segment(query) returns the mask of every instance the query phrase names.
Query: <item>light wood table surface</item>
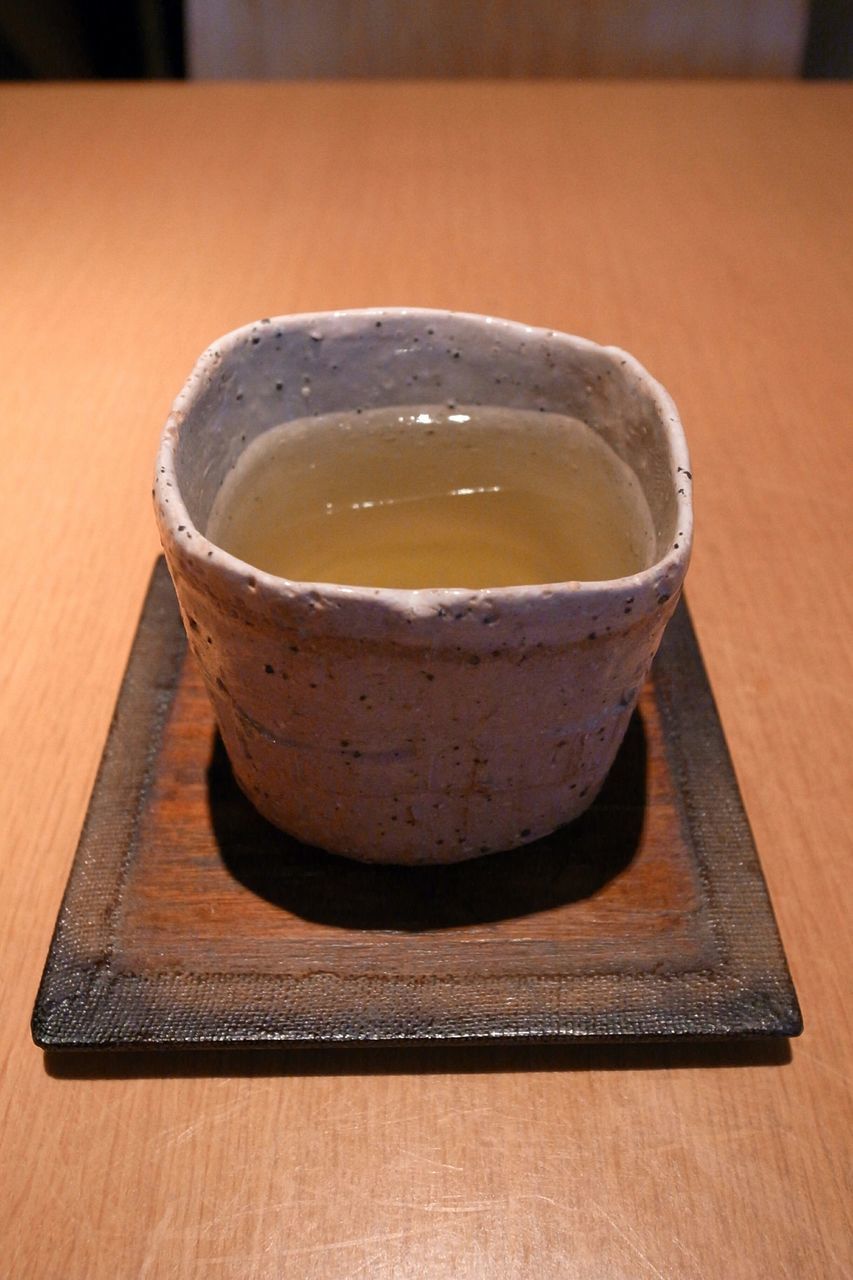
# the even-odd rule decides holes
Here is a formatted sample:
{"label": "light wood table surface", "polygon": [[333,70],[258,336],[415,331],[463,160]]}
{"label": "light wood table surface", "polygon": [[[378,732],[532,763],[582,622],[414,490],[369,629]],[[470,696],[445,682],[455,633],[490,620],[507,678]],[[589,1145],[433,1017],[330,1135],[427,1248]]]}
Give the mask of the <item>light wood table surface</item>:
{"label": "light wood table surface", "polygon": [[[298,1277],[774,1280],[853,1275],[849,1187],[851,1162],[849,905],[851,801],[851,401],[851,125],[853,90],[832,84],[467,84],[21,87],[0,91],[0,329],[2,762],[2,1155],[0,1273],[39,1280]],[[675,396],[691,439],[699,533],[687,591],[805,1014],[806,1034],[791,1047],[460,1051],[268,1052],[247,1056],[48,1060],[31,1044],[27,1022],[157,545],[148,492],[155,445],[172,397],[209,339],[264,314],[386,303],[491,312],[620,344],[634,352]]]}

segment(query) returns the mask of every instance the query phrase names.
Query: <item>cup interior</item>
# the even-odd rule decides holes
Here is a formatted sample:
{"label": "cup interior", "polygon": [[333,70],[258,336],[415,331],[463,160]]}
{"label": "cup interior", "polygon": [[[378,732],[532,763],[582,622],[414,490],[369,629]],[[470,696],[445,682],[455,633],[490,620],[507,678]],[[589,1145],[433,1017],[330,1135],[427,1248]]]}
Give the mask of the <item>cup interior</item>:
{"label": "cup interior", "polygon": [[481,316],[413,310],[324,313],[260,321],[228,335],[205,352],[175,408],[179,427],[174,461],[177,482],[188,516],[203,535],[217,491],[246,446],[264,431],[287,421],[354,409],[432,404],[492,405],[541,410],[578,418],[590,425],[634,472],[642,486],[654,523],[658,561],[670,551],[678,526],[684,527],[684,503],[678,497],[679,464],[687,458],[676,410],[662,388],[627,353],[556,332]]}

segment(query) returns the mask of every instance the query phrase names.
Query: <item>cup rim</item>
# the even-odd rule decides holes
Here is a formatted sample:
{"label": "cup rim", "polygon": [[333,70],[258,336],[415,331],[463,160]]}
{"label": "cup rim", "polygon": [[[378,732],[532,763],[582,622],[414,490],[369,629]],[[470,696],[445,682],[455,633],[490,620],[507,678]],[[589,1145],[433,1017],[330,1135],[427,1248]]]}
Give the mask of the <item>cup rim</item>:
{"label": "cup rim", "polygon": [[[663,594],[666,599],[680,586],[690,558],[693,536],[692,477],[688,448],[679,413],[669,393],[632,354],[615,345],[600,344],[578,335],[484,314],[436,308],[406,307],[372,307],[296,313],[250,322],[226,333],[203,350],[173,404],[161,436],[156,459],[153,495],[162,541],[180,545],[183,555],[207,571],[216,571],[233,580],[241,579],[268,596],[304,593],[336,603],[348,602],[388,608],[411,614],[427,613],[476,597],[509,606],[528,606],[545,593],[553,603],[581,595],[613,602],[628,595],[640,602]],[[478,588],[458,587],[402,588],[354,585],[284,578],[242,560],[209,539],[197,528],[186,508],[177,476],[177,447],[182,425],[198,393],[208,384],[212,371],[219,368],[224,357],[257,331],[260,323],[282,329],[307,329],[332,322],[351,323],[411,317],[428,322],[458,319],[487,325],[527,340],[543,340],[580,351],[604,353],[620,373],[631,372],[655,402],[667,441],[676,506],[678,540],[656,562],[632,575],[598,581],[584,580]]]}

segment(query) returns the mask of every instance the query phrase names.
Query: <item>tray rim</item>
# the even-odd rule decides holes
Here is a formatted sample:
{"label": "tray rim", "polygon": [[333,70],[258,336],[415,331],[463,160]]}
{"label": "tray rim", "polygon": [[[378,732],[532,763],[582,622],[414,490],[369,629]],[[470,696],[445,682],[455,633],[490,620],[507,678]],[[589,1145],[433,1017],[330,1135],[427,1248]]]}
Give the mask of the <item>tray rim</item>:
{"label": "tray rim", "polygon": [[[133,856],[142,806],[153,774],[187,646],[171,581],[162,555],[155,562],[37,994],[30,1027],[37,1046],[53,1051],[218,1048],[303,1043],[616,1043],[792,1037],[802,1032],[802,1017],[727,746],[685,599],[669,624],[653,669],[653,687],[662,722],[665,748],[720,953],[716,966],[673,973],[533,975],[311,975],[196,972],[134,974],[113,968],[115,940],[110,927]],[[83,899],[93,891],[103,910],[82,929],[83,957],[73,932]],[[617,1011],[596,1009],[596,985],[617,982],[625,1007]],[[536,1006],[507,1013],[506,993],[515,989],[522,1007],[533,983],[539,987]],[[105,848],[103,815],[109,805],[109,835],[122,851]],[[117,830],[115,792],[125,797]],[[761,932],[761,952],[755,954],[755,938]],[[197,1008],[199,989],[207,1007]]]}

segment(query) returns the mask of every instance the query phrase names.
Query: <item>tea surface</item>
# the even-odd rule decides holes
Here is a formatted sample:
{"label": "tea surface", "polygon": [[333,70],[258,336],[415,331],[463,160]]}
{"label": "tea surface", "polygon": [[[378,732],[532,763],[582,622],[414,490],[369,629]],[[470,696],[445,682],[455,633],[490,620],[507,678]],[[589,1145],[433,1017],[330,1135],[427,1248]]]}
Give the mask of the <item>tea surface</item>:
{"label": "tea surface", "polygon": [[479,589],[517,585],[606,580],[637,572],[655,561],[655,538],[651,516],[640,484],[631,469],[584,422],[561,415],[500,407],[403,406],[293,420],[267,431],[247,447],[217,494],[206,531],[209,539],[254,567],[294,580],[396,588],[461,587]]}

